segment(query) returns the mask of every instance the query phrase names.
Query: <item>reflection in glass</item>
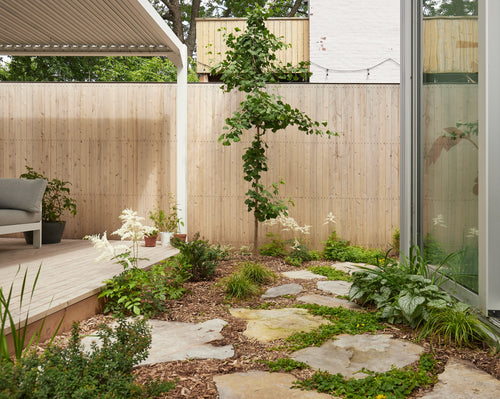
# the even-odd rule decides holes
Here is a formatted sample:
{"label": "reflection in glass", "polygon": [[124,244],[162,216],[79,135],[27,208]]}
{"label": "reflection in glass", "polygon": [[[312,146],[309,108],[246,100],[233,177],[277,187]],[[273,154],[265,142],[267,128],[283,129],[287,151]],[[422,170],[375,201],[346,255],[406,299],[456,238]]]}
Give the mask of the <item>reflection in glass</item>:
{"label": "reflection in glass", "polygon": [[423,190],[422,194],[424,253],[429,263],[438,264],[448,254],[455,253],[443,270],[455,281],[475,292],[478,288],[478,93],[478,54],[477,1],[457,0],[440,1],[424,0],[422,28],[423,83],[422,94],[422,158]]}

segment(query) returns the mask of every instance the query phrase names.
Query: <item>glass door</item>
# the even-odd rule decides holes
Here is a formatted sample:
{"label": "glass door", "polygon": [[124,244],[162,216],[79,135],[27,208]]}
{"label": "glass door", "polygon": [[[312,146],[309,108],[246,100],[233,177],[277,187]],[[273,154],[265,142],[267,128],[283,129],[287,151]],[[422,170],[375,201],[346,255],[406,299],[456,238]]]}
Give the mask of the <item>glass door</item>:
{"label": "glass door", "polygon": [[430,1],[423,0],[421,17],[422,47],[422,72],[420,138],[421,198],[422,215],[419,234],[422,241],[425,259],[432,265],[438,265],[449,255],[448,259],[441,270],[459,284],[474,292],[478,292],[478,80],[478,34],[477,1],[457,0]]}

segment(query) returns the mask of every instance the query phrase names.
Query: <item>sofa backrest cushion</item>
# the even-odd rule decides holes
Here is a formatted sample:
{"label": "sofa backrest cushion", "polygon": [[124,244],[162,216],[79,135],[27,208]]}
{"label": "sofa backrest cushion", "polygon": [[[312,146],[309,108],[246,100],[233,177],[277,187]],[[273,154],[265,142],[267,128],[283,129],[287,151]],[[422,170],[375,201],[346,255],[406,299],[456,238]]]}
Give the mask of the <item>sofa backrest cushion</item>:
{"label": "sofa backrest cushion", "polygon": [[29,212],[40,212],[42,199],[44,194],[47,183],[47,181],[43,179],[29,179],[7,178],[0,178],[0,209],[14,209],[23,210]]}

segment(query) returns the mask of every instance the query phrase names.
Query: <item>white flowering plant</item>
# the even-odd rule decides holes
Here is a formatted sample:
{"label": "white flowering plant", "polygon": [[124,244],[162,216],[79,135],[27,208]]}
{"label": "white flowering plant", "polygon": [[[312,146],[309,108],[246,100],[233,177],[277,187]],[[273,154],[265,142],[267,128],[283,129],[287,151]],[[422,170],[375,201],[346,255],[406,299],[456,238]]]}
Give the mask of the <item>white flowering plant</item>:
{"label": "white flowering plant", "polygon": [[121,264],[124,269],[131,267],[137,267],[139,261],[147,258],[139,258],[139,243],[145,236],[153,233],[154,227],[145,226],[141,223],[145,218],[138,216],[137,212],[130,209],[124,209],[119,217],[122,221],[122,227],[111,234],[120,236],[121,240],[130,240],[132,244],[131,248],[124,244],[120,245],[112,245],[107,238],[107,232],[104,232],[102,236],[98,234],[85,236],[84,239],[90,240],[94,247],[100,254],[96,259],[97,262],[115,260],[115,263]]}

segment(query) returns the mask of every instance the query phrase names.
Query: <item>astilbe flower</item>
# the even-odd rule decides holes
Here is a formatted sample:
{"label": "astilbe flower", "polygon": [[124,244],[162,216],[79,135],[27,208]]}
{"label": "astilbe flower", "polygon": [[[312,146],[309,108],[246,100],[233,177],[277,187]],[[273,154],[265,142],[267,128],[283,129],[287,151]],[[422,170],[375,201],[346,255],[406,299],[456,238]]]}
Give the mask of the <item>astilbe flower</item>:
{"label": "astilbe flower", "polygon": [[119,235],[121,238],[121,240],[131,240],[135,242],[143,239],[145,235],[145,231],[144,227],[141,222],[146,218],[137,215],[137,212],[130,209],[124,209],[119,217],[123,222],[122,227],[111,234],[115,235]]}
{"label": "astilbe flower", "polygon": [[108,241],[107,236],[107,232],[103,232],[102,238],[99,234],[85,236],[84,239],[89,240],[93,246],[100,254],[95,260],[97,262],[104,261],[108,261],[112,260],[129,251],[129,248],[125,245],[120,245],[114,246]]}

